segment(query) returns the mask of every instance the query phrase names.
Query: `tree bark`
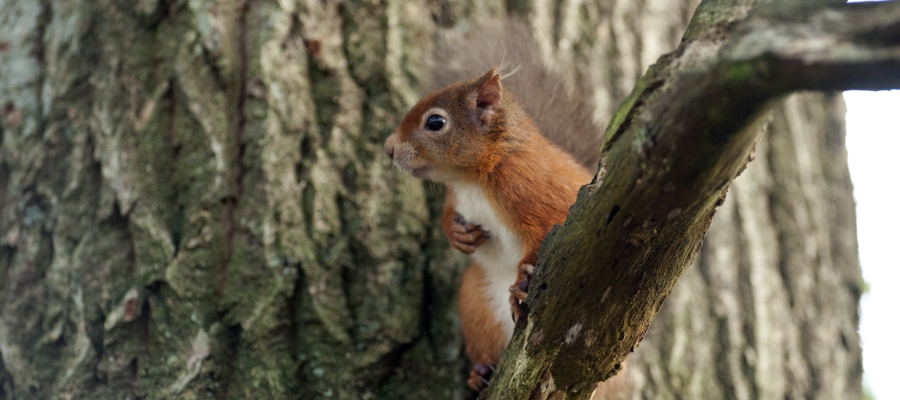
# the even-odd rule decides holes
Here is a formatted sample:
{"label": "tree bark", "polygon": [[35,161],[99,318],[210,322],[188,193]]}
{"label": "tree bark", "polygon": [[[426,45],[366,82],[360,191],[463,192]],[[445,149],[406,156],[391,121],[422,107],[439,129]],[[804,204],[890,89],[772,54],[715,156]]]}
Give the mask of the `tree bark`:
{"label": "tree bark", "polygon": [[[441,29],[459,29],[486,16],[519,15],[531,23],[544,55],[575,82],[590,82],[599,119],[604,125],[652,61],[677,45],[696,3],[692,1],[488,2],[152,1],[68,1],[0,0],[0,207],[0,398],[467,398],[466,370],[455,300],[464,258],[449,249],[438,227],[440,189],[394,170],[381,152],[381,143],[427,85],[433,40]],[[689,269],[629,364],[633,397],[851,398],[860,397],[860,353],[856,328],[860,278],[855,245],[855,219],[844,150],[840,98],[828,94],[792,97],[776,111],[752,165],[735,184],[694,267]]]}

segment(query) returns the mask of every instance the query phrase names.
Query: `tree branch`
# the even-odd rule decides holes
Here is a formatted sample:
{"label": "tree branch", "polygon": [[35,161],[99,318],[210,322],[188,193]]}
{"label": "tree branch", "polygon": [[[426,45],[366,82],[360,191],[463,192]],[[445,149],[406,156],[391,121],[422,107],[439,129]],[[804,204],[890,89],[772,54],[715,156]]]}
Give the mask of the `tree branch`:
{"label": "tree branch", "polygon": [[598,180],[582,189],[566,223],[548,234],[529,291],[530,316],[524,329],[517,330],[488,389],[480,398],[544,398],[553,393],[582,398],[589,396],[593,383],[613,376],[627,356],[637,346],[674,285],[697,254],[710,221],[734,177],[743,170],[761,133],[767,106],[793,90],[887,89],[900,87],[900,3],[846,4],[814,7],[807,4],[763,4],[752,10],[709,0],[700,5],[680,47],[651,67],[621,106],[607,130]]}
{"label": "tree branch", "polygon": [[900,6],[895,2],[845,4],[825,8],[799,4],[774,3],[761,7],[741,25],[726,49],[722,70],[748,73],[746,84],[763,93],[781,94],[799,90],[846,90],[855,89],[876,90],[900,87],[900,76],[897,72],[900,67]]}

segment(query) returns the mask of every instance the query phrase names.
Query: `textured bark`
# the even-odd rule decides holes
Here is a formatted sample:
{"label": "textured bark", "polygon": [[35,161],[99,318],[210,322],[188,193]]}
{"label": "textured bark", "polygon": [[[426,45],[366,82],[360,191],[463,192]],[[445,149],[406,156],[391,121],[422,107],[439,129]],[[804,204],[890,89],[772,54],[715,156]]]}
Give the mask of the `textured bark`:
{"label": "textured bark", "polygon": [[733,184],[727,200],[718,211],[697,259],[683,276],[630,361],[632,366],[627,372],[640,390],[635,397],[667,399],[678,398],[820,398],[861,398],[861,358],[857,328],[861,280],[856,250],[855,217],[844,145],[843,102],[837,95],[810,94],[791,96],[776,112],[756,150],[755,159]]}
{"label": "textured bark", "polygon": [[[378,145],[414,97],[409,77],[419,76],[429,49],[429,15],[424,5],[377,4],[359,5],[311,2],[38,2],[29,0],[2,2],[4,54],[2,90],[6,111],[3,129],[3,295],[0,333],[6,398],[198,397],[239,398],[353,397],[393,387],[379,384],[401,360],[410,360],[441,387],[463,394],[458,334],[451,304],[456,271],[444,245],[428,246],[431,233],[425,186],[389,168]],[[426,310],[430,295],[440,295],[434,307]]]}
{"label": "textured bark", "polygon": [[[660,0],[577,2],[389,2],[331,3],[316,1],[70,1],[0,0],[0,263],[0,398],[465,398],[471,395],[464,383],[466,369],[454,300],[464,258],[448,249],[436,223],[440,189],[394,170],[381,153],[381,143],[426,86],[433,39],[439,29],[453,29],[508,12],[528,18],[545,55],[574,81],[593,85],[598,118],[604,125],[650,63],[677,44],[695,4]],[[737,184],[695,268],[690,268],[630,365],[636,396],[787,397],[858,398],[860,371],[856,313],[860,281],[838,99],[817,95],[792,101],[776,115],[758,158]]]}

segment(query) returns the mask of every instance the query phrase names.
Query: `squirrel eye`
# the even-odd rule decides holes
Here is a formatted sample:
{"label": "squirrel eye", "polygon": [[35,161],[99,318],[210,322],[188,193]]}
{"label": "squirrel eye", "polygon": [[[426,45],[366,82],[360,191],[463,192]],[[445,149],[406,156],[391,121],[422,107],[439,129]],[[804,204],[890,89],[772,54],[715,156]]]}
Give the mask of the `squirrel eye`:
{"label": "squirrel eye", "polygon": [[427,120],[425,126],[426,129],[432,131],[437,131],[443,128],[446,121],[445,118],[438,115],[430,115]]}

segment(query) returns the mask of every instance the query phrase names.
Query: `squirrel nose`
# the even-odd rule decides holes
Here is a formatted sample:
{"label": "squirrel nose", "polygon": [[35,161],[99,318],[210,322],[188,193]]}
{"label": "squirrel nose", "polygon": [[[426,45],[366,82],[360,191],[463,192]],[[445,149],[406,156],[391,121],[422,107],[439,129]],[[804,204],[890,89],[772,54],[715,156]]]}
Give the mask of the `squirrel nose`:
{"label": "squirrel nose", "polygon": [[393,143],[395,137],[392,133],[387,139],[384,145],[384,150],[387,155],[393,160],[394,158],[394,153],[395,147]]}

